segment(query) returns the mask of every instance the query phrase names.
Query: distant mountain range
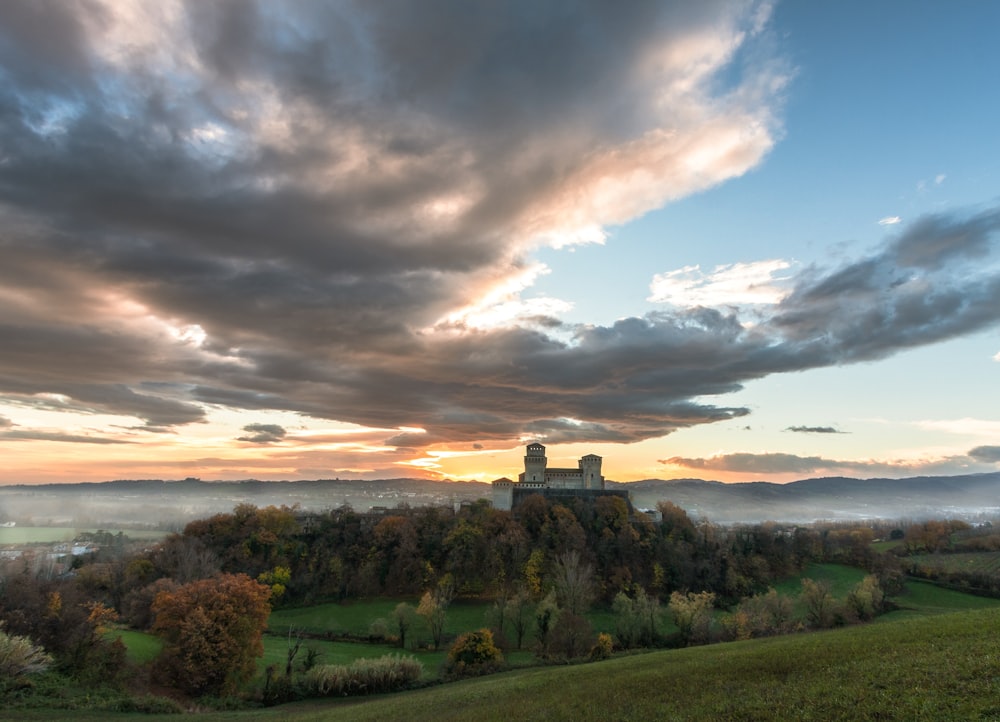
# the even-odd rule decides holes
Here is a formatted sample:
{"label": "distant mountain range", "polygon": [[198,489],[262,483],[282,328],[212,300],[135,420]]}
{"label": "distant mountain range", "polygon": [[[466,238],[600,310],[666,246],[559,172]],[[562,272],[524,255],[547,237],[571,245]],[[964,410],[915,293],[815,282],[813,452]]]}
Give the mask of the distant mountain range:
{"label": "distant mountain range", "polygon": [[763,482],[725,483],[692,479],[666,480],[652,479],[616,485],[630,490],[635,506],[653,509],[659,500],[668,500],[687,510],[689,514],[720,522],[847,520],[863,518],[921,518],[951,516],[967,518],[1000,513],[1000,472],[958,476],[915,477],[900,479],[860,479],[841,477],[814,478],[783,484]]}
{"label": "distant mountain range", "polygon": [[[401,478],[380,480],[323,480],[283,481],[121,480],[95,483],[0,486],[0,522],[15,521],[20,525],[131,526],[181,526],[188,521],[231,510],[238,504],[298,506],[305,510],[321,511],[348,504],[360,511],[381,507],[453,504],[491,497],[490,486],[479,482]],[[985,517],[1000,515],[1000,472],[973,475],[895,479],[814,478],[783,484],[764,482],[726,483],[693,479],[666,480],[654,479],[626,483],[608,482],[610,488],[627,488],[636,507],[649,510],[665,499],[687,510],[691,516],[724,523],[771,521],[802,522],[872,518]]]}

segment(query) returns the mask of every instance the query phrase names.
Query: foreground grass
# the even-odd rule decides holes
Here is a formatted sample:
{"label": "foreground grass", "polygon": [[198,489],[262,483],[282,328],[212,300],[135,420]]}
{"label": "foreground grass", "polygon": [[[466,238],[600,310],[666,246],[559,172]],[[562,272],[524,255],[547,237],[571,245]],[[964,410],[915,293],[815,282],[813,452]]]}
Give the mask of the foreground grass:
{"label": "foreground grass", "polygon": [[525,670],[355,703],[300,704],[252,713],[206,715],[204,720],[290,720],[294,722],[318,722],[322,720],[476,720],[480,722],[519,720],[756,720],[779,719],[814,720],[1000,720],[1000,639],[985,632],[1000,625],[1000,609],[990,609],[897,621],[824,632],[651,653],[580,666]]}
{"label": "foreground grass", "polygon": [[[361,701],[313,701],[264,710],[200,715],[204,722],[270,720],[297,722],[410,720],[504,722],[511,720],[755,720],[1000,720],[1000,637],[989,632],[1000,626],[1000,608],[899,619],[875,625],[678,650],[654,652],[585,665],[524,670]],[[105,719],[154,719],[146,716],[105,714]],[[92,719],[76,713],[71,719]],[[21,713],[19,719],[37,719]]]}

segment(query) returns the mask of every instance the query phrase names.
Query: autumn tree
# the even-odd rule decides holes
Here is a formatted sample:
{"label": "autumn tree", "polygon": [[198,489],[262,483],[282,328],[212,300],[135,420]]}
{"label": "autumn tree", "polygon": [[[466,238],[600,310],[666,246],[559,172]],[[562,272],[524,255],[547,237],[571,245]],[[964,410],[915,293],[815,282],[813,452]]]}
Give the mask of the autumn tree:
{"label": "autumn tree", "polygon": [[489,673],[498,670],[503,662],[503,656],[501,650],[496,646],[492,633],[488,628],[461,634],[449,651],[445,667],[446,671],[457,676],[470,676]]}
{"label": "autumn tree", "polygon": [[160,592],[153,604],[155,619],[153,630],[166,641],[162,658],[163,668],[180,688],[191,694],[231,694],[240,684],[254,676],[257,657],[264,655],[261,639],[270,611],[270,588],[242,574],[223,574],[216,577],[188,583],[172,591]]}
{"label": "autumn tree", "polygon": [[406,636],[408,631],[412,626],[415,620],[417,612],[410,604],[401,601],[390,614],[392,624],[397,632],[399,640],[400,647],[405,649],[406,645]]}
{"label": "autumn tree", "polygon": [[807,619],[811,626],[819,628],[826,628],[834,625],[836,601],[831,593],[829,584],[824,581],[817,581],[805,577],[802,582],[801,600],[805,607]]}
{"label": "autumn tree", "polygon": [[697,644],[709,641],[713,607],[716,595],[712,592],[688,593],[672,592],[669,603],[669,610],[673,620],[686,644]]}
{"label": "autumn tree", "polygon": [[433,647],[437,651],[442,640],[447,619],[447,609],[454,595],[454,587],[450,577],[446,576],[439,583],[435,589],[425,592],[420,601],[416,613],[425,620],[431,633]]}
{"label": "autumn tree", "polygon": [[580,615],[585,613],[593,600],[595,593],[594,571],[592,566],[583,560],[579,552],[575,550],[570,550],[560,555],[553,566],[552,582],[560,606],[573,614]]}
{"label": "autumn tree", "polygon": [[877,577],[873,575],[868,575],[855,586],[848,595],[846,602],[849,609],[860,620],[865,621],[873,619],[882,609],[884,596]]}
{"label": "autumn tree", "polygon": [[594,635],[592,625],[586,617],[566,610],[559,614],[550,632],[548,648],[550,652],[558,654],[568,660],[579,658],[589,651],[594,642]]}

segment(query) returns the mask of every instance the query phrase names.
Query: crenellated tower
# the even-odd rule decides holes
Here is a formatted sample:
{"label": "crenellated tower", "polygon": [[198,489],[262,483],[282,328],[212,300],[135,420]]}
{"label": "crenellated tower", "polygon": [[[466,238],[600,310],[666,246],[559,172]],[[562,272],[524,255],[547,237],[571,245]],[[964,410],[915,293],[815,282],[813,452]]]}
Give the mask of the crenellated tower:
{"label": "crenellated tower", "polygon": [[602,457],[592,454],[588,454],[580,459],[578,463],[583,480],[583,488],[599,490],[604,489],[604,478],[601,473],[602,461]]}
{"label": "crenellated tower", "polygon": [[545,454],[545,447],[539,443],[532,443],[527,446],[524,462],[525,470],[519,481],[532,482],[544,482],[546,478],[545,475],[547,464],[547,458]]}

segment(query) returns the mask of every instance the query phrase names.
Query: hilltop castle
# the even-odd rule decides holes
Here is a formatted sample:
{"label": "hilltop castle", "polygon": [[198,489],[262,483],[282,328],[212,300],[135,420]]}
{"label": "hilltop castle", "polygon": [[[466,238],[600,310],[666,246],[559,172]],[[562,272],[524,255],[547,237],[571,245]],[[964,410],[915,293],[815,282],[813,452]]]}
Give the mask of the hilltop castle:
{"label": "hilltop castle", "polygon": [[604,495],[621,496],[628,500],[628,492],[623,490],[606,490],[605,479],[601,472],[602,458],[591,453],[579,459],[577,468],[548,467],[545,446],[539,443],[532,443],[527,446],[524,458],[524,472],[520,473],[516,482],[507,478],[501,478],[492,482],[493,507],[497,509],[512,510],[525,498],[533,494],[539,494],[548,498],[593,498]]}

